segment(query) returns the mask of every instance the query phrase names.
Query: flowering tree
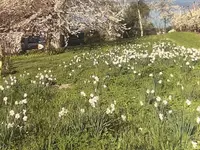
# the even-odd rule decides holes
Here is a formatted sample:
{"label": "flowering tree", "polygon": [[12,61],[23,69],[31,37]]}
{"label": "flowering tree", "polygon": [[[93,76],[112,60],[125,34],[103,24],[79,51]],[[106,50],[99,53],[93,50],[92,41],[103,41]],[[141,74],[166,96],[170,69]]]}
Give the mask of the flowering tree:
{"label": "flowering tree", "polygon": [[159,16],[162,21],[163,21],[164,26],[164,30],[166,33],[166,29],[168,22],[169,24],[174,13],[179,7],[175,5],[174,4],[174,0],[155,0],[150,4],[152,5],[150,5],[152,9],[159,13]]}
{"label": "flowering tree", "polygon": [[184,31],[200,31],[199,28],[200,30],[200,8],[198,7],[194,7],[188,11],[182,10],[174,15],[172,19],[172,23],[175,29],[176,28],[177,30]]}
{"label": "flowering tree", "polygon": [[108,0],[51,0],[18,0],[14,1],[8,0],[4,0],[0,5],[0,32],[9,33],[10,31],[26,33],[35,33],[37,34],[42,32],[46,35],[47,43],[52,44],[55,48],[59,48],[61,44],[62,44],[65,36],[67,41],[69,34],[76,34],[88,28],[98,31],[106,36],[110,40],[121,36],[121,33],[125,30],[125,26],[119,22],[122,20],[123,10],[119,10],[120,6],[117,2],[115,2]]}

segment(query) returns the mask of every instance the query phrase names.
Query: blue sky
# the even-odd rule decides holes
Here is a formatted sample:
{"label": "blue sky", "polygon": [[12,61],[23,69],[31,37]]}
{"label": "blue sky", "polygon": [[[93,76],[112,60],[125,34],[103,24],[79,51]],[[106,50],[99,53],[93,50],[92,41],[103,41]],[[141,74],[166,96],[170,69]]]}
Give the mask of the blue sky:
{"label": "blue sky", "polygon": [[[192,4],[195,0],[180,0],[176,0],[176,3],[179,5],[184,6],[188,6]],[[199,0],[197,0],[195,1],[199,2]]]}
{"label": "blue sky", "polygon": [[[186,9],[189,5],[190,6],[190,8],[194,1],[198,2],[200,5],[200,0],[174,0],[175,4],[180,6],[184,6]],[[154,12],[152,12],[151,15],[151,17],[152,15],[151,20],[155,26],[159,27],[163,26],[163,22],[160,20],[158,15],[159,15],[158,13]],[[132,2],[137,0],[116,0],[119,1],[124,2],[122,1],[127,2]],[[144,0],[147,2],[151,2],[153,0]]]}
{"label": "blue sky", "polygon": [[[151,20],[156,27],[163,27],[163,21],[160,20],[159,17],[158,13],[152,12],[152,15],[150,15],[154,18],[151,18]],[[192,5],[194,1],[198,2],[200,5],[200,0],[175,0],[175,4],[182,6],[187,7]]]}

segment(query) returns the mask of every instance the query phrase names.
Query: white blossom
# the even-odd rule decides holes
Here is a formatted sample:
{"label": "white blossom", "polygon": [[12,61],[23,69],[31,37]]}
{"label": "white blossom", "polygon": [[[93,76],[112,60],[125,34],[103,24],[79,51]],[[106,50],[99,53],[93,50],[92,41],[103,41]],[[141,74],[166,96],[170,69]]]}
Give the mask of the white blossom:
{"label": "white blossom", "polygon": [[24,98],[26,98],[27,97],[27,93],[24,93]]}
{"label": "white blossom", "polygon": [[15,119],[19,119],[20,118],[20,114],[18,113],[16,114],[15,115]]}
{"label": "white blossom", "polygon": [[26,113],[26,110],[24,108],[23,110],[23,115],[27,114]]}
{"label": "white blossom", "polygon": [[161,100],[161,99],[158,95],[156,98],[156,101],[160,102]]}
{"label": "white blossom", "polygon": [[90,97],[94,97],[94,94],[92,93],[91,92]]}
{"label": "white blossom", "polygon": [[186,102],[186,103],[188,106],[191,105],[191,101],[187,99]]}
{"label": "white blossom", "polygon": [[163,104],[166,105],[169,103],[165,100],[163,100]]}
{"label": "white blossom", "polygon": [[15,123],[8,123],[7,126],[8,130],[10,128],[13,128],[14,124]]}
{"label": "white blossom", "polygon": [[15,105],[18,105],[20,103],[17,101],[15,101]]}
{"label": "white blossom", "polygon": [[26,122],[28,118],[27,116],[24,116],[23,119],[24,122]]}
{"label": "white blossom", "polygon": [[122,120],[125,121],[126,121],[126,116],[125,115],[121,115]]}
{"label": "white blossom", "polygon": [[156,92],[153,90],[151,90],[151,93],[154,94]]}
{"label": "white blossom", "polygon": [[99,99],[99,96],[95,96],[89,99],[89,103],[90,103],[92,107],[96,107],[96,104]]}
{"label": "white blossom", "polygon": [[158,83],[161,84],[162,84],[162,80],[159,80]]}
{"label": "white blossom", "polygon": [[86,94],[83,90],[81,93],[81,96],[85,97],[86,95]]}
{"label": "white blossom", "polygon": [[8,98],[6,97],[4,97],[3,100],[5,104],[6,106],[7,104],[7,102]]}
{"label": "white blossom", "polygon": [[149,77],[153,77],[153,76],[152,72],[150,75],[149,73]]}
{"label": "white blossom", "polygon": [[200,112],[200,106],[198,106],[196,110],[199,112]]}
{"label": "white blossom", "polygon": [[59,113],[58,117],[59,115],[59,119],[60,118],[64,116],[68,113],[68,110],[63,107]]}
{"label": "white blossom", "polygon": [[3,92],[4,88],[1,84],[0,86],[0,90],[2,90]]}
{"label": "white blossom", "polygon": [[156,107],[158,107],[158,103],[156,101],[154,104],[154,107],[158,108]]}
{"label": "white blossom", "polygon": [[172,96],[170,94],[168,98],[171,102],[172,99]]}
{"label": "white blossom", "polygon": [[197,145],[198,143],[194,141],[191,141],[193,148],[196,149],[197,147]]}
{"label": "white blossom", "polygon": [[22,102],[22,104],[27,104],[27,99],[24,99],[20,102]]}
{"label": "white blossom", "polygon": [[171,113],[174,111],[170,110],[168,112],[169,114],[173,114]]}
{"label": "white blossom", "polygon": [[146,92],[148,95],[150,92],[150,90],[148,88]]}
{"label": "white blossom", "polygon": [[143,106],[145,104],[141,101],[140,100],[140,105]]}
{"label": "white blossom", "polygon": [[103,85],[103,88],[107,88],[107,86],[105,85]]}
{"label": "white blossom", "polygon": [[111,112],[112,111],[108,108],[107,107],[106,114],[110,114]]}
{"label": "white blossom", "polygon": [[162,122],[163,119],[164,114],[163,116],[163,114],[159,113],[159,117]]}
{"label": "white blossom", "polygon": [[85,113],[85,109],[80,109],[81,114],[82,113]]}
{"label": "white blossom", "polygon": [[10,111],[9,112],[10,116],[14,116],[15,114],[16,113],[12,110]]}

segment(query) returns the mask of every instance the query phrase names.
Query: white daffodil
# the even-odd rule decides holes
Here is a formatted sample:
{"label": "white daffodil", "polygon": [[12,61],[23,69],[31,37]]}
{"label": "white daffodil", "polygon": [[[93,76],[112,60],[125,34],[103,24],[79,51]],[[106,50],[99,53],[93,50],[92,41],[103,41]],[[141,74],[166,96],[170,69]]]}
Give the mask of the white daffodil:
{"label": "white daffodil", "polygon": [[26,98],[27,97],[27,93],[24,93],[24,98]]}
{"label": "white daffodil", "polygon": [[14,124],[15,123],[8,123],[7,126],[8,130],[10,128],[13,128]]}
{"label": "white daffodil", "polygon": [[148,88],[146,92],[148,95],[150,92],[150,90]]}
{"label": "white daffodil", "polygon": [[115,105],[113,104],[112,104],[110,106],[112,113],[115,109]]}
{"label": "white daffodil", "polygon": [[174,111],[170,110],[168,112],[169,114],[173,114],[171,113]]}
{"label": "white daffodil", "polygon": [[199,112],[200,112],[200,106],[198,106],[196,110]]}
{"label": "white daffodil", "polygon": [[106,114],[110,114],[111,112],[111,111],[108,107],[106,110]]}
{"label": "white daffodil", "polygon": [[186,62],[186,65],[189,66],[191,64],[188,62]]}
{"label": "white daffodil", "polygon": [[14,110],[10,110],[9,112],[10,116],[14,116],[15,114]]}
{"label": "white daffodil", "polygon": [[168,98],[171,102],[172,99],[172,96],[170,94]]}
{"label": "white daffodil", "polygon": [[82,114],[85,113],[85,109],[80,109],[80,111]]}
{"label": "white daffodil", "polygon": [[27,99],[24,99],[20,102],[22,102],[22,104],[27,104]]}
{"label": "white daffodil", "polygon": [[164,114],[163,116],[163,114],[159,113],[159,118],[162,122],[163,119]]}
{"label": "white daffodil", "polygon": [[126,116],[125,115],[121,115],[122,120],[125,121],[126,121]]}
{"label": "white daffodil", "polygon": [[59,119],[60,118],[67,114],[68,112],[68,110],[63,107],[59,113],[58,117],[59,115]]}
{"label": "white daffodil", "polygon": [[153,76],[152,72],[150,75],[149,73],[149,77],[153,77]]}
{"label": "white daffodil", "polygon": [[0,90],[3,91],[4,89],[4,88],[1,84],[0,86]]}
{"label": "white daffodil", "polygon": [[26,122],[28,118],[27,116],[24,116],[23,119],[24,122]]}
{"label": "white daffodil", "polygon": [[18,113],[16,114],[15,115],[15,119],[19,119],[20,118],[20,114]]}
{"label": "white daffodil", "polygon": [[166,105],[169,103],[165,100],[163,100],[163,104]]}
{"label": "white daffodil", "polygon": [[198,148],[197,147],[197,145],[198,143],[194,141],[191,141],[191,143],[194,149]]}
{"label": "white daffodil", "polygon": [[141,101],[140,100],[140,105],[143,106],[145,104]]}
{"label": "white daffodil", "polygon": [[81,96],[85,97],[86,95],[86,94],[83,90],[81,93]]}
{"label": "white daffodil", "polygon": [[156,98],[156,101],[160,102],[161,100],[161,99],[158,95]]}
{"label": "white daffodil", "polygon": [[6,106],[7,104],[7,102],[8,98],[6,97],[4,97],[3,100],[5,104]]}
{"label": "white daffodil", "polygon": [[197,123],[200,124],[200,117],[197,117],[196,120]]}
{"label": "white daffodil", "polygon": [[158,107],[158,103],[156,101],[154,104],[154,107],[158,108],[156,107]]}
{"label": "white daffodil", "polygon": [[187,98],[186,103],[189,107],[191,105],[191,101],[188,99]]}
{"label": "white daffodil", "polygon": [[91,98],[95,96],[94,95],[92,92],[90,95]]}
{"label": "white daffodil", "polygon": [[151,94],[154,94],[156,92],[153,90],[151,90]]}

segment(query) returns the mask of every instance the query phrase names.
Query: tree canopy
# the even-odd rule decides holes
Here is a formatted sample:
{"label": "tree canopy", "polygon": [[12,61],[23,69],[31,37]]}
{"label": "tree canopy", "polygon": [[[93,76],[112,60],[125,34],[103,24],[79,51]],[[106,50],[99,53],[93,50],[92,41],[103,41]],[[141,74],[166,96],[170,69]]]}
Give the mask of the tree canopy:
{"label": "tree canopy", "polygon": [[123,11],[118,3],[108,0],[83,0],[85,1],[79,0],[17,0],[13,1],[9,0],[4,0],[0,5],[0,33],[6,33],[11,31],[16,32],[20,32],[27,33],[25,32],[33,33],[37,33],[44,32],[44,33],[52,36],[57,42],[54,47],[59,47],[60,34],[67,36],[66,37],[70,34],[75,34],[79,32],[88,28],[99,31],[101,33],[107,35],[108,38],[111,39],[122,36],[121,35],[125,29],[125,25],[121,23]]}
{"label": "tree canopy", "polygon": [[130,27],[129,33],[128,31],[129,36],[138,36],[139,34],[140,27],[139,20],[140,19],[138,13],[138,8],[140,11],[142,22],[145,28],[146,25],[147,27],[149,14],[150,13],[150,9],[148,5],[143,1],[145,0],[139,0],[138,2],[134,2],[130,3],[130,4],[125,11],[124,19],[124,23],[126,23],[126,25],[129,29]]}

